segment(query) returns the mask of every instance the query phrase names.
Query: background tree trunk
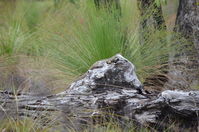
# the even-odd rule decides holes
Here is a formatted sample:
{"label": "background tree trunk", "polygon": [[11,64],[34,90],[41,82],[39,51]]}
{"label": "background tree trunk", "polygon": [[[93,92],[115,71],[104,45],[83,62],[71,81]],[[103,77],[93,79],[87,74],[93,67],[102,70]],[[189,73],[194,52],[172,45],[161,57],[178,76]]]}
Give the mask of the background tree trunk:
{"label": "background tree trunk", "polygon": [[109,9],[109,7],[114,5],[116,8],[117,9],[121,10],[120,1],[121,0],[94,0],[96,6],[98,7],[103,6],[107,6]]}
{"label": "background tree trunk", "polygon": [[147,25],[148,21],[150,21],[151,17],[153,20],[153,24],[155,28],[156,29],[160,30],[162,29],[166,29],[166,25],[163,15],[162,8],[161,6],[157,6],[157,3],[156,5],[155,0],[138,0],[138,5],[140,12],[141,18],[141,20],[140,24],[142,29],[145,29]]}
{"label": "background tree trunk", "polygon": [[[180,0],[179,2],[179,6],[177,14],[176,22],[175,26],[174,31],[178,33],[182,36],[181,40],[184,37],[187,40],[183,42],[179,42],[179,45],[183,44],[181,53],[177,55],[175,53],[174,57],[171,57],[171,61],[172,63],[176,61],[177,61],[177,63],[173,64],[171,64],[171,71],[169,75],[171,78],[169,82],[166,86],[171,85],[172,88],[180,88],[185,89],[193,87],[198,87],[199,77],[199,0]],[[176,55],[178,59],[176,60]]]}
{"label": "background tree trunk", "polygon": [[138,6],[140,13],[141,18],[140,23],[140,44],[142,44],[146,43],[148,38],[149,38],[151,33],[153,33],[150,28],[152,27],[156,30],[166,29],[166,24],[163,15],[162,11],[162,7],[157,5],[155,2],[155,0],[138,0]]}
{"label": "background tree trunk", "polygon": [[[137,0],[138,6],[138,8],[140,12],[140,26],[139,43],[142,45],[149,43],[150,40],[151,42],[151,37],[153,33],[159,30],[166,30],[166,23],[163,16],[162,6],[160,5],[159,7],[156,3],[155,0]],[[162,75],[153,75],[147,78],[146,79],[144,83],[145,87],[149,89],[147,90],[155,90],[160,91],[161,88],[161,91],[164,85],[167,80],[167,77],[163,75],[167,73],[167,72],[166,68],[162,68]],[[163,42],[161,43],[166,43],[165,40],[167,39],[161,40]],[[142,54],[144,54],[143,52]]]}
{"label": "background tree trunk", "polygon": [[198,54],[199,56],[199,0],[180,0],[179,5],[176,21],[176,26],[174,30],[177,32],[181,33],[183,36],[184,37],[193,43]]}

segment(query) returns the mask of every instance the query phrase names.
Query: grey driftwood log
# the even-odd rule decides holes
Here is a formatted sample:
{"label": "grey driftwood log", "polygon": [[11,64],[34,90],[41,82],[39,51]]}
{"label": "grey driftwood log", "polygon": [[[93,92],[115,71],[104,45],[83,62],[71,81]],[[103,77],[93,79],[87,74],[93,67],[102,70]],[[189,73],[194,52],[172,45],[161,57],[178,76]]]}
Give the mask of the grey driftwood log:
{"label": "grey driftwood log", "polygon": [[[114,117],[123,122],[128,121],[133,121],[140,125],[149,126],[160,130],[172,125],[169,123],[175,123],[181,128],[192,128],[196,130],[198,123],[199,99],[199,91],[190,91],[188,92],[167,90],[155,95],[146,92],[136,75],[134,65],[119,54],[111,58],[96,62],[82,77],[73,83],[71,85],[67,90],[61,93],[44,97],[36,97],[33,95],[25,93],[18,93],[16,94],[4,91],[0,92],[0,110],[1,115],[17,115],[20,117],[30,117],[43,119],[44,118],[47,123],[47,118],[56,115],[57,119],[61,119],[66,122],[67,125],[72,124],[78,125],[79,127],[88,123],[93,123],[100,122],[101,117],[108,118]],[[58,114],[52,114],[54,113],[60,113]]]}

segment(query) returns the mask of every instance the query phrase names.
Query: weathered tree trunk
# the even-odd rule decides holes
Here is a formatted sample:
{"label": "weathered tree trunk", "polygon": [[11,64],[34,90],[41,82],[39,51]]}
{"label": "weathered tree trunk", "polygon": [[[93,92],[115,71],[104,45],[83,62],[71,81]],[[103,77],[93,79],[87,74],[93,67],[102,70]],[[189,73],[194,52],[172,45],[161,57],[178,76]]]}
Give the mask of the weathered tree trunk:
{"label": "weathered tree trunk", "polygon": [[[178,91],[165,91],[157,95],[146,93],[136,75],[134,65],[120,55],[117,55],[109,59],[100,61],[93,65],[90,70],[76,81],[65,91],[61,93],[44,97],[36,97],[30,94],[20,93],[16,94],[7,92],[0,92],[0,115],[4,114],[8,116],[18,115],[20,117],[31,117],[34,119],[40,119],[46,123],[51,120],[55,120],[64,121],[64,125],[71,127],[75,126],[75,129],[80,129],[87,124],[95,123],[99,123],[101,118],[110,119],[111,117],[116,118],[121,121],[119,122],[134,121],[140,125],[149,126],[161,130],[167,127],[171,127],[171,123],[174,123],[180,130],[188,129],[197,130],[198,124],[199,100],[199,91],[192,91],[188,92]],[[54,116],[53,119],[50,117]]]}
{"label": "weathered tree trunk", "polygon": [[[179,2],[179,6],[177,14],[176,23],[176,27],[175,25],[174,31],[180,34],[182,36],[181,40],[183,37],[187,40],[183,42],[179,42],[178,45],[183,45],[182,47],[183,49],[180,54],[173,56],[175,57],[171,57],[171,62],[172,60],[175,64],[171,64],[171,71],[169,75],[171,79],[168,84],[172,85],[172,87],[180,88],[185,89],[192,87],[198,87],[199,83],[199,0],[180,0]],[[178,61],[177,63],[174,62]],[[177,55],[177,60],[176,58]]]}

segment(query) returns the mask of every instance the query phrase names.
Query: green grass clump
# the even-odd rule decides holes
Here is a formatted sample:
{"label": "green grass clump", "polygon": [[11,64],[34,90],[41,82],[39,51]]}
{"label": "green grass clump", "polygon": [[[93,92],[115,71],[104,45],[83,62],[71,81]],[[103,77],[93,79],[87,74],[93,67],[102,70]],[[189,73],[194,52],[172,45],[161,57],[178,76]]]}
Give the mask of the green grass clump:
{"label": "green grass clump", "polygon": [[98,60],[108,58],[120,52],[122,36],[122,32],[117,32],[120,30],[119,23],[114,17],[113,15],[109,14],[104,10],[97,10],[94,8],[89,6],[89,7],[82,11],[86,14],[82,14],[82,18],[74,20],[74,24],[72,25],[71,34],[67,34],[66,32],[63,32],[63,36],[58,36],[54,33],[51,37],[55,39],[51,45],[53,50],[52,49],[52,54],[55,58],[56,56],[55,61],[71,70],[70,72],[76,74],[81,74],[87,71],[90,66]]}
{"label": "green grass clump", "polygon": [[13,24],[14,25],[7,27],[9,28],[2,28],[2,32],[0,32],[0,55],[14,55],[21,51],[22,50],[22,46],[26,43],[28,43],[27,40],[28,36],[29,37],[26,33],[22,32],[21,27],[22,26],[18,23],[17,23]]}
{"label": "green grass clump", "polygon": [[40,55],[44,50],[41,51],[42,48],[39,40],[38,37],[39,34],[36,33],[38,27],[45,16],[49,7],[53,7],[53,6],[52,2],[48,1],[43,2],[39,1],[34,1],[18,0],[20,1],[16,1],[12,4],[11,3],[13,2],[9,2],[12,6],[14,3],[14,6],[10,7],[9,4],[6,4],[7,8],[5,6],[4,15],[2,17],[4,20],[3,24],[0,27],[0,55],[8,55],[12,56],[21,54],[26,55]]}
{"label": "green grass clump", "polygon": [[50,50],[50,54],[58,69],[62,71],[67,75],[76,77],[86,72],[92,64],[99,60],[105,59],[113,56],[118,53],[129,59],[135,65],[137,69],[138,75],[142,81],[143,81],[152,74],[158,73],[162,71],[161,67],[165,67],[163,65],[168,62],[168,58],[169,52],[175,49],[176,47],[173,43],[170,38],[173,35],[164,30],[160,31],[155,31],[153,28],[152,31],[147,30],[146,33],[150,36],[147,40],[144,45],[140,45],[139,22],[138,12],[135,1],[133,4],[135,7],[130,6],[132,3],[128,1],[121,2],[122,10],[122,14],[120,17],[118,11],[114,7],[109,9],[103,8],[99,9],[95,7],[94,2],[88,1],[80,1],[78,7],[72,4],[68,4],[60,9],[57,10],[53,15],[48,17],[46,21],[51,23],[49,24],[45,23],[45,21],[41,27],[42,33],[45,34],[44,40],[47,46]]}

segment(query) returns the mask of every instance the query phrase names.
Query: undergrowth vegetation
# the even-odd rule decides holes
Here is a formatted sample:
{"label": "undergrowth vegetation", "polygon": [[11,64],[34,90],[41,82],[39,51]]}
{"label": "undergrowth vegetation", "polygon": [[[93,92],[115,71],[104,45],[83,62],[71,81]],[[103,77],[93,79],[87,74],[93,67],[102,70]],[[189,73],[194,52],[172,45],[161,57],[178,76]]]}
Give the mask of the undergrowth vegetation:
{"label": "undergrowth vegetation", "polygon": [[23,0],[16,3],[16,8],[13,15],[9,15],[5,24],[6,26],[2,27],[0,41],[1,41],[0,48],[0,55],[13,55],[21,54],[31,56],[44,56],[51,60],[56,69],[62,72],[68,80],[73,79],[87,71],[92,64],[99,60],[107,58],[119,53],[130,60],[136,66],[139,78],[143,81],[152,74],[162,71],[161,67],[168,61],[168,55],[170,51],[177,49],[174,41],[171,37],[173,34],[164,30],[158,31],[151,29],[147,30],[145,34],[150,34],[145,43],[140,45],[139,30],[139,13],[135,2],[129,1],[122,1],[121,4],[122,14],[114,7],[108,9],[104,8],[99,9],[95,7],[94,2],[88,1],[80,1],[74,4],[73,2],[57,2],[55,7],[51,1],[39,2],[29,2]]}
{"label": "undergrowth vegetation", "polygon": [[37,124],[33,121],[29,119],[20,120],[16,120],[11,118],[0,122],[1,123],[0,127],[0,131],[3,132],[9,132],[7,131],[14,132],[46,132],[50,131],[48,129],[44,129],[38,128],[39,127],[35,125]]}
{"label": "undergrowth vegetation", "polygon": [[[122,1],[122,14],[120,17],[119,11],[113,7],[108,10],[104,8],[98,9],[95,6],[93,2],[87,1],[81,1],[75,5],[69,3],[61,7],[47,17],[45,21],[41,25],[40,29],[41,29],[42,38],[41,39],[49,50],[49,55],[57,67],[67,75],[74,76],[76,77],[86,72],[92,64],[99,60],[103,59],[108,58],[118,53],[129,59],[136,66],[139,78],[143,81],[152,74],[156,73],[161,71],[160,67],[165,64],[168,60],[168,55],[170,51],[177,49],[174,41],[171,37],[173,34],[163,30],[161,31],[156,31],[152,29],[147,33],[151,35],[144,44],[140,46],[139,37],[139,18],[138,11],[136,8],[136,3],[131,1]],[[71,13],[73,14],[71,17]]]}
{"label": "undergrowth vegetation", "polygon": [[[29,118],[18,120],[20,119],[16,119],[10,118],[0,122],[0,131],[3,132],[8,132],[6,131],[15,132],[52,132],[53,129],[53,132],[59,132],[63,131],[72,132],[78,132],[79,130],[75,128],[66,127],[62,128],[56,127],[60,125],[57,124],[45,125],[42,128],[37,119],[36,121]],[[103,123],[105,124],[96,125],[92,125],[88,126],[88,129],[82,130],[80,131],[85,132],[91,132],[89,131],[98,132],[121,132],[125,131],[132,132],[150,132],[150,130],[145,128],[140,127],[139,130],[135,125],[131,124],[127,124],[130,125],[126,128],[123,127],[116,122],[114,121],[110,121],[108,122]]]}

